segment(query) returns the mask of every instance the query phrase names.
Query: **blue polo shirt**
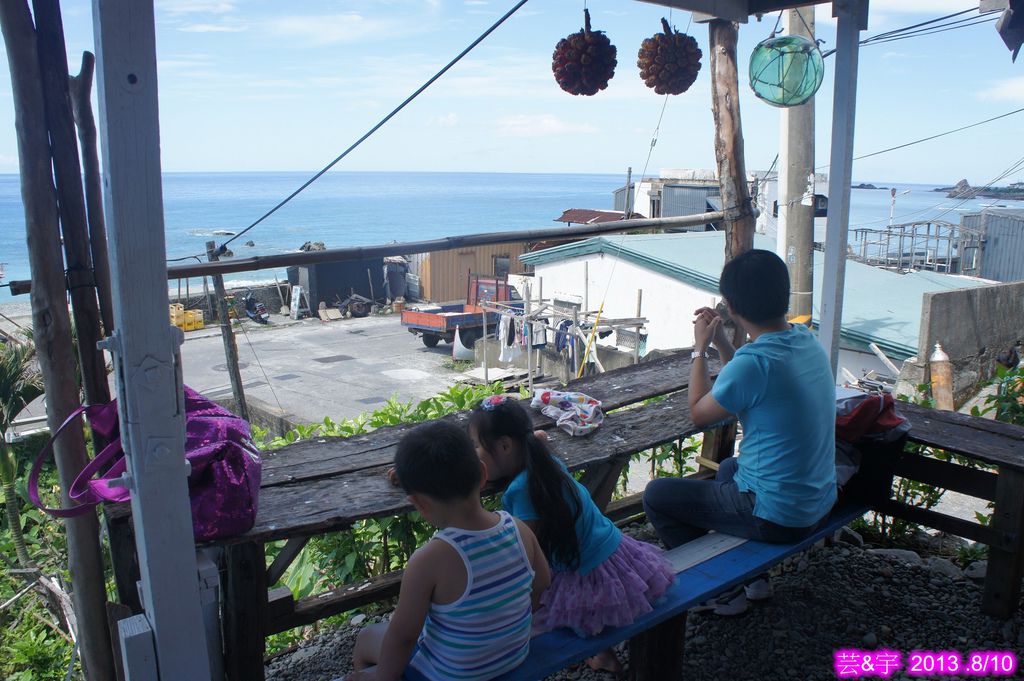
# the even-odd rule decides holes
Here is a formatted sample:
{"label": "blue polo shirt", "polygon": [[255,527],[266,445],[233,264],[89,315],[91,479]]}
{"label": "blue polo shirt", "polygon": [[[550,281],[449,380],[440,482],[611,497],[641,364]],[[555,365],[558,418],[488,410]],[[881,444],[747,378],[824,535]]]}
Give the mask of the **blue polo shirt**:
{"label": "blue polo shirt", "polygon": [[827,354],[808,329],[800,325],[793,325],[786,331],[763,334],[753,342],[741,347],[723,368],[712,389],[712,395],[720,405],[738,416],[743,434],[735,479],[740,491],[753,491],[756,497],[753,515],[786,527],[806,527],[814,524],[830,511],[836,500],[835,459],[835,386]]}
{"label": "blue polo shirt", "polygon": [[[595,505],[587,489],[570,476],[563,462],[556,458],[565,475],[569,476],[575,486],[581,502],[581,512],[575,527],[580,549],[580,559],[577,571],[580,575],[586,575],[613,554],[619,546],[622,535],[620,530]],[[524,470],[510,482],[503,495],[502,502],[504,510],[523,521],[537,520],[539,516],[530,498],[528,486],[528,472]],[[559,572],[569,572],[569,567],[550,560],[552,570]]]}

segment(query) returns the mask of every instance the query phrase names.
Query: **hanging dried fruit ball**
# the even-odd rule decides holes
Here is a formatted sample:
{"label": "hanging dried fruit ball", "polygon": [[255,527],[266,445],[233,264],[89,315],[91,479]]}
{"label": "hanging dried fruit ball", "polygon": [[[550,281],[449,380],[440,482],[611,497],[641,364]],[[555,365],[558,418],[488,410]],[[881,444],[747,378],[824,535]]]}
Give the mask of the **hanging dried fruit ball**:
{"label": "hanging dried fruit ball", "polygon": [[584,9],[585,25],[583,30],[568,36],[557,43],[553,56],[552,70],[559,86],[565,91],[574,95],[593,95],[606,88],[617,64],[617,51],[603,31],[591,31],[589,10]]}
{"label": "hanging dried fruit ball", "polygon": [[642,80],[658,94],[680,94],[686,91],[695,81],[700,70],[702,53],[695,39],[687,34],[673,30],[663,17],[662,22],[664,31],[644,40],[639,51],[637,64]]}

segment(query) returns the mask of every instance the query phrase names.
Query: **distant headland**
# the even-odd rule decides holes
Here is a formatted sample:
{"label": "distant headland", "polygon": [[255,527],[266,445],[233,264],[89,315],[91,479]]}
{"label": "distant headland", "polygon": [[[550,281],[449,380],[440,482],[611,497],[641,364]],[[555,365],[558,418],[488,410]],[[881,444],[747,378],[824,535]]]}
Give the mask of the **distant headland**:
{"label": "distant headland", "polygon": [[975,188],[970,185],[966,179],[962,179],[955,186],[937,188],[932,191],[947,193],[947,198],[958,199],[970,199],[978,197],[1014,200],[1024,200],[1024,182],[1013,183],[1006,187],[991,187]]}

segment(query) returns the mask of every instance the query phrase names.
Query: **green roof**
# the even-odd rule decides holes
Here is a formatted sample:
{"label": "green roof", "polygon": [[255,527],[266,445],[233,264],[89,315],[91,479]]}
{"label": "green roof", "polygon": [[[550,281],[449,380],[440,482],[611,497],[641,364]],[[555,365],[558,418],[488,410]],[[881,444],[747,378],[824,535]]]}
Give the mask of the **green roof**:
{"label": "green roof", "polygon": [[[850,345],[864,349],[870,341],[875,343],[892,358],[902,360],[917,354],[923,294],[927,293],[987,285],[986,281],[931,272],[896,273],[849,260],[846,264],[846,278],[841,336]],[[599,253],[619,256],[624,260],[704,290],[718,293],[718,277],[724,262],[724,232],[705,232],[701,233],[603,236],[518,256],[524,264],[539,265]],[[819,322],[824,254],[816,251],[814,255],[814,282],[813,325]],[[754,247],[774,250],[774,239],[756,234]]]}

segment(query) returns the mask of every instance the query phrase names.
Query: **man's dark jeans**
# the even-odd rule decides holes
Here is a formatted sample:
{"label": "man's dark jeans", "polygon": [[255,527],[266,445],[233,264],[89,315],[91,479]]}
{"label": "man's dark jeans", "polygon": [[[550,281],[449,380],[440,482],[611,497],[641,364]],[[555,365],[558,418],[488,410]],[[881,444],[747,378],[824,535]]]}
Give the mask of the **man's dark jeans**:
{"label": "man's dark jeans", "polygon": [[710,530],[770,543],[789,543],[797,541],[813,533],[821,521],[808,527],[800,528],[787,527],[753,516],[755,494],[751,492],[740,492],[733,478],[737,468],[736,456],[721,462],[715,480],[696,480],[680,478],[661,478],[649,482],[643,496],[643,505],[647,516],[664,544],[671,548],[695,539]]}

